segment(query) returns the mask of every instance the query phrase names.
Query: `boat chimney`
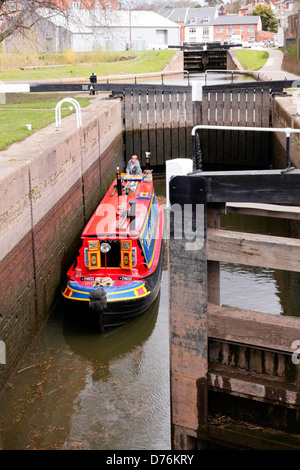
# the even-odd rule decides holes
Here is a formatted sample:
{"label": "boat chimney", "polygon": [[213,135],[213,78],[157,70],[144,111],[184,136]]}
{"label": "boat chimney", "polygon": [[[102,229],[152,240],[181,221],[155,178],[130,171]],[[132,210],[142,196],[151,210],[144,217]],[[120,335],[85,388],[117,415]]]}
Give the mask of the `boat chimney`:
{"label": "boat chimney", "polygon": [[151,153],[149,152],[145,152],[146,158],[146,170],[150,170],[150,159]]}
{"label": "boat chimney", "polygon": [[117,167],[117,189],[118,197],[121,197],[122,196],[122,192],[121,177],[119,169],[119,167]]}
{"label": "boat chimney", "polygon": [[150,170],[150,157],[151,153],[149,152],[145,152],[146,158],[146,169],[144,171],[144,179],[143,177],[144,182],[151,182],[152,180],[152,170]]}

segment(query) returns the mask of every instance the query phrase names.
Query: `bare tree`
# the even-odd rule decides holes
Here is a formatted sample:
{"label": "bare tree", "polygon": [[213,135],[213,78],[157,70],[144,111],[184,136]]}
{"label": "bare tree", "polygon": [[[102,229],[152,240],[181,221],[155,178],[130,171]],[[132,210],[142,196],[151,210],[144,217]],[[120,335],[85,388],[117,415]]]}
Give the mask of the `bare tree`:
{"label": "bare tree", "polygon": [[[54,15],[60,14],[66,17],[70,14],[70,0],[0,0],[0,42],[2,42],[14,33],[17,32],[26,34],[26,31],[31,30],[36,23],[41,20],[41,16],[37,14],[40,11],[44,11],[43,18],[50,18]],[[107,0],[80,0],[81,8],[93,11],[95,8],[96,4],[100,4],[104,10]]]}

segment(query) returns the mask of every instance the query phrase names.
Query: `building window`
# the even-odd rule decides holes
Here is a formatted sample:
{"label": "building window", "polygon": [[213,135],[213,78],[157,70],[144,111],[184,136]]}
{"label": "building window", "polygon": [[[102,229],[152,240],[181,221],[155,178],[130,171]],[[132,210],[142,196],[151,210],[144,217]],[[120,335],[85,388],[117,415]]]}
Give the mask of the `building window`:
{"label": "building window", "polygon": [[207,27],[203,27],[203,36],[209,36],[209,28]]}
{"label": "building window", "polygon": [[190,20],[191,25],[192,24],[196,24],[196,17],[192,17]]}
{"label": "building window", "polygon": [[223,33],[223,27],[217,27],[217,33]]}
{"label": "building window", "polygon": [[231,35],[233,31],[232,27],[227,27],[227,35]]}
{"label": "building window", "polygon": [[196,28],[189,28],[189,33],[194,34],[196,34]]}
{"label": "building window", "polygon": [[240,31],[243,32],[244,32],[245,28],[244,26],[241,26]]}
{"label": "building window", "polygon": [[206,17],[203,19],[203,23],[208,23],[209,19],[210,18]]}
{"label": "building window", "polygon": [[82,7],[81,2],[79,1],[72,1],[70,5],[72,9],[81,9]]}
{"label": "building window", "polygon": [[255,27],[253,26],[249,26],[248,28],[248,32],[251,33],[255,32]]}

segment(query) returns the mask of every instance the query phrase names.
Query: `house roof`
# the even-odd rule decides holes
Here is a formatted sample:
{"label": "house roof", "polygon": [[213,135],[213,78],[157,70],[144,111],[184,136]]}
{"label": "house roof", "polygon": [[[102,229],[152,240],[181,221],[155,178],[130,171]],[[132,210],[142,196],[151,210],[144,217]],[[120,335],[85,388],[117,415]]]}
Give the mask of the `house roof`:
{"label": "house roof", "polygon": [[186,19],[186,24],[190,24],[192,19],[196,20],[195,21],[194,24],[201,25],[203,24],[205,19],[207,19],[206,24],[212,24],[213,21],[217,13],[216,8],[213,8],[210,7],[206,8],[189,8],[188,11]]}
{"label": "house roof", "polygon": [[170,20],[179,23],[183,23],[187,25],[191,24],[191,19],[195,19],[194,20],[193,24],[200,25],[204,24],[204,19],[208,17],[208,24],[212,24],[213,20],[217,13],[216,8],[214,7],[209,7],[205,8],[179,8],[163,10],[159,13],[164,16]]}
{"label": "house roof", "polygon": [[154,12],[148,11],[125,11],[115,10],[108,12],[104,10],[97,11],[81,10],[71,10],[68,16],[64,14],[49,15],[46,9],[39,9],[38,14],[43,17],[46,18],[57,26],[61,26],[67,29],[73,33],[91,33],[96,28],[114,27],[129,28],[129,26],[137,28],[137,27],[144,28],[150,27],[167,28],[179,28],[179,25],[164,17]]}
{"label": "house roof", "polygon": [[222,16],[215,18],[214,23],[214,25],[241,25],[258,24],[259,22],[260,17],[258,16],[245,16],[233,15],[230,15],[226,16]]}

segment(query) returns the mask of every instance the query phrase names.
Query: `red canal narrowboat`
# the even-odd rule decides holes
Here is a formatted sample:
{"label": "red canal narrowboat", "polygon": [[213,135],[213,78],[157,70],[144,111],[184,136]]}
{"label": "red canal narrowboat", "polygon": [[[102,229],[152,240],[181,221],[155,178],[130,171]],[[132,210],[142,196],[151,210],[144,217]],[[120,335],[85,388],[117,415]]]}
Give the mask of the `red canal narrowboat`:
{"label": "red canal narrowboat", "polygon": [[69,304],[91,313],[101,331],[108,328],[124,324],[147,310],[151,306],[159,292],[160,284],[163,244],[162,246],[164,215],[162,207],[155,195],[151,170],[147,169],[141,176],[133,176],[117,173],[117,178],[113,183],[86,226],[81,237],[81,246],[75,261],[67,273],[68,281],[63,293]]}

